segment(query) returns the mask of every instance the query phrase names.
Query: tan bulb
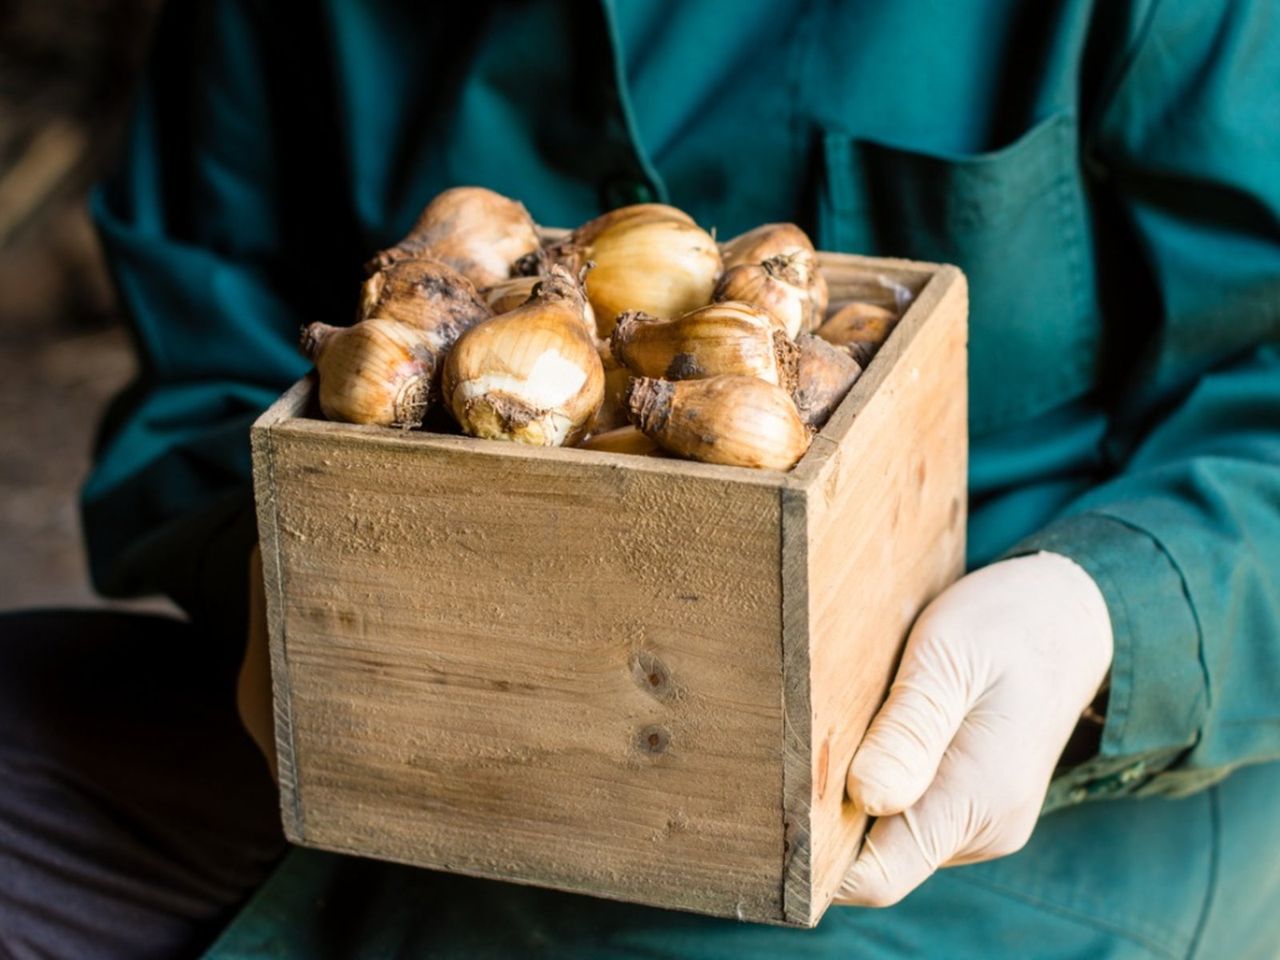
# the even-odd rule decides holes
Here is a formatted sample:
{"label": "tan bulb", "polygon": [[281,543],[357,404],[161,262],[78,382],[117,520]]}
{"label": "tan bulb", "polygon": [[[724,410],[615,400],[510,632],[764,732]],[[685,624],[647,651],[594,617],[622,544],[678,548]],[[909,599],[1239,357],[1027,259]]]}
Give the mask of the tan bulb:
{"label": "tan bulb", "polygon": [[560,240],[550,243],[541,250],[523,259],[517,266],[516,273],[535,275],[544,272],[548,264],[560,264],[576,274],[587,265],[591,244],[596,237],[608,230],[614,230],[625,224],[632,227],[645,223],[672,221],[695,225],[693,219],[686,213],[673,206],[657,203],[643,203],[621,207],[607,212],[578,227]]}
{"label": "tan bulb", "polygon": [[553,259],[574,270],[590,264],[586,280],[587,295],[595,311],[599,336],[609,336],[618,315],[627,310],[638,310],[663,317],[677,316],[709,302],[721,269],[720,253],[713,238],[682,212],[658,203],[620,208],[584,225],[546,253]]}
{"label": "tan bulb", "polygon": [[323,414],[330,420],[362,424],[409,427],[419,426],[430,402],[440,354],[427,333],[393,319],[371,318],[345,328],[315,322],[304,329],[301,342],[303,352],[315,362],[319,383],[319,401]]}
{"label": "tan bulb", "polygon": [[643,456],[666,456],[665,451],[654,441],[637,428],[630,425],[625,425],[618,428],[592,435],[580,444],[580,448],[603,452],[620,453]]}
{"label": "tan bulb", "polygon": [[646,434],[672,453],[711,463],[783,470],[790,469],[806,452],[811,437],[787,391],[756,378],[734,375],[675,382],[646,378],[634,380],[627,400],[634,423]]}
{"label": "tan bulb", "polygon": [[597,350],[601,360],[605,378],[603,400],[589,427],[590,434],[604,433],[629,424],[629,418],[624,398],[632,375],[630,370],[614,357],[608,340],[596,340]]}
{"label": "tan bulb", "polygon": [[472,328],[459,339],[445,361],[442,388],[445,401],[466,433],[486,439],[500,439],[542,446],[570,445],[582,436],[602,402],[605,376],[594,340],[587,333],[584,318],[586,303],[580,283],[566,270],[554,266],[526,304]]}
{"label": "tan bulb", "polygon": [[722,247],[725,269],[743,264],[760,263],[775,256],[800,254],[807,259],[810,267],[816,266],[816,254],[814,246],[807,234],[797,225],[790,223],[771,223],[762,225],[730,239]]}
{"label": "tan bulb", "polygon": [[492,312],[471,282],[442,261],[424,258],[397,261],[369,277],[362,286],[358,320],[376,317],[398,320],[431,334],[437,348],[443,352],[448,349],[463,331],[492,316]]}
{"label": "tan bulb", "polygon": [[762,225],[733,238],[723,245],[722,250],[726,271],[745,264],[761,263],[781,256],[793,260],[804,272],[811,308],[805,312],[802,332],[811,331],[819,325],[825,315],[829,298],[829,288],[820,268],[815,247],[806,233],[793,223],[772,223]]}
{"label": "tan bulb", "polygon": [[854,302],[846,305],[837,311],[815,331],[818,336],[838,346],[844,347],[857,362],[864,367],[870,362],[871,358],[888,337],[897,321],[897,315],[889,309],[870,303]]}
{"label": "tan bulb", "polygon": [[571,235],[576,242],[582,244],[589,244],[602,234],[618,227],[623,224],[634,226],[644,223],[676,221],[694,226],[695,222],[687,213],[673,206],[659,203],[642,203],[621,207],[607,212],[589,221],[576,229]]}
{"label": "tan bulb", "polygon": [[746,263],[729,268],[722,276],[713,295],[714,301],[738,301],[750,304],[770,314],[792,340],[813,324],[815,307],[810,294],[811,276],[809,266],[800,254],[791,253],[772,257],[761,263]]}
{"label": "tan bulb", "polygon": [[541,277],[537,275],[514,277],[500,282],[481,291],[482,296],[495,315],[506,313],[527,302]]}
{"label": "tan bulb", "polygon": [[794,386],[798,359],[796,347],[768,314],[749,304],[730,301],[699,308],[673,320],[662,320],[631,310],[620,317],[610,340],[613,354],[636,375],[672,380],[696,379],[728,374],[750,375],[789,390]]}
{"label": "tan bulb", "polygon": [[806,320],[805,332],[814,332],[822,324],[827,312],[829,301],[829,286],[819,264],[810,272],[809,295],[812,308]]}
{"label": "tan bulb", "polygon": [[479,289],[489,287],[511,276],[513,264],[539,249],[540,242],[534,222],[522,204],[486,188],[469,186],[449,189],[436,196],[422,212],[406,237],[394,246],[377,254],[367,266],[373,270],[382,269],[394,261],[429,255],[444,261],[465,276]]}
{"label": "tan bulb", "polygon": [[[541,274],[515,277],[482,291],[482,295],[495,314],[505,313],[525,304],[530,298],[538,283],[545,277]],[[589,302],[585,304],[584,325],[593,339],[596,335],[596,327],[594,313]]]}
{"label": "tan bulb", "polygon": [[862,367],[845,351],[811,334],[803,334],[796,340],[800,352],[798,382],[793,396],[798,411],[805,424],[812,429],[819,429],[826,422],[862,372]]}

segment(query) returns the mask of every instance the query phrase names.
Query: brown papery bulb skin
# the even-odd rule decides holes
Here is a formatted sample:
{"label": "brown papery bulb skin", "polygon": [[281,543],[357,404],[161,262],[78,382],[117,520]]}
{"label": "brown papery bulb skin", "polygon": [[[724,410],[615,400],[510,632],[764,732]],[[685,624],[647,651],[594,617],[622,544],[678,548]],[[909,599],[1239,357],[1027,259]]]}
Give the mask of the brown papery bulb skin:
{"label": "brown papery bulb skin", "polygon": [[796,340],[800,353],[798,383],[793,395],[796,407],[804,423],[813,430],[821,429],[862,372],[862,366],[846,352],[811,334],[803,334]]}
{"label": "brown papery bulb skin", "polygon": [[593,435],[610,431],[630,424],[625,402],[625,397],[632,373],[613,356],[609,341],[605,340],[596,340],[596,346],[603,367],[605,380],[603,400],[589,427],[589,433]]}
{"label": "brown papery bulb skin", "polygon": [[814,245],[806,233],[797,225],[790,223],[771,223],[762,225],[737,236],[726,242],[722,248],[723,258],[726,269],[742,264],[761,263],[766,260],[781,255],[800,254],[806,257],[811,265],[816,265],[816,253]]}
{"label": "brown papery bulb skin", "polygon": [[[538,283],[544,278],[544,273],[512,278],[483,291],[482,295],[495,314],[505,313],[525,304],[531,297]],[[594,312],[589,302],[585,302],[584,323],[591,337],[596,337],[596,325]]]}
{"label": "brown papery bulb skin", "polygon": [[397,261],[369,277],[362,286],[358,320],[376,317],[394,319],[418,328],[434,336],[438,349],[447,349],[463,331],[492,316],[493,312],[470,281],[442,261],[425,258]]}
{"label": "brown papery bulb skin", "polygon": [[672,380],[696,379],[728,374],[742,374],[756,377],[789,390],[794,386],[798,359],[796,347],[768,314],[751,304],[730,301],[699,308],[673,320],[663,321],[638,311],[628,311],[619,318],[610,340],[613,355],[637,375]]}
{"label": "brown papery bulb skin", "polygon": [[654,441],[637,428],[628,424],[605,432],[594,433],[580,444],[580,448],[604,452],[621,453],[644,456],[665,456],[666,452]]}
{"label": "brown papery bulb skin", "polygon": [[808,291],[811,308],[805,312],[803,331],[812,331],[823,321],[829,300],[829,287],[821,271],[816,250],[808,235],[793,223],[770,223],[753,229],[732,239],[723,245],[722,250],[726,270],[745,264],[760,263],[779,257],[791,259],[803,265],[807,280],[802,284]]}
{"label": "brown papery bulb skin", "polygon": [[604,398],[604,373],[594,339],[588,334],[584,319],[586,301],[580,284],[569,272],[554,266],[550,275],[539,282],[531,299],[523,306],[478,325],[463,335],[446,358],[442,387],[445,400],[464,431],[473,436],[545,446],[572,444],[582,437]]}
{"label": "brown papery bulb skin", "polygon": [[737,301],[749,303],[769,314],[786,333],[793,339],[812,324],[815,308],[810,295],[811,276],[809,267],[800,254],[792,253],[772,257],[761,263],[740,264],[726,270],[719,282],[713,295],[714,301]]}
{"label": "brown papery bulb skin", "polygon": [[633,422],[648,436],[673,453],[705,462],[746,467],[786,470],[795,465],[808,448],[811,436],[786,390],[753,377],[732,375],[676,382],[647,378],[634,380],[627,399]]}
{"label": "brown papery bulb skin", "polygon": [[314,361],[319,381],[319,401],[322,412],[330,420],[361,424],[408,427],[419,426],[430,402],[440,354],[425,332],[390,318],[370,318],[345,329],[315,322],[304,329],[301,343],[304,353]]}
{"label": "brown papery bulb skin", "polygon": [[677,316],[708,303],[721,271],[720,253],[711,235],[686,219],[651,219],[648,215],[627,217],[609,222],[588,241],[580,243],[578,262],[591,265],[586,281],[587,295],[595,311],[599,336],[609,336],[618,315],[630,309],[665,317]]}
{"label": "brown papery bulb skin", "polygon": [[860,364],[865,367],[896,325],[898,317],[893,311],[878,305],[854,301],[840,308],[815,331],[817,335],[828,342],[844,348]]}
{"label": "brown papery bulb skin", "polygon": [[509,278],[481,291],[481,295],[494,314],[506,313],[527,302],[541,277],[536,275]]}
{"label": "brown papery bulb skin", "polygon": [[674,221],[694,225],[695,221],[688,214],[676,207],[659,203],[642,203],[621,207],[607,212],[585,223],[572,232],[571,237],[577,244],[591,244],[601,233],[625,223],[632,225],[651,222]]}
{"label": "brown papery bulb skin", "polygon": [[823,322],[827,312],[829,301],[829,287],[826,279],[819,264],[810,274],[809,292],[811,311],[806,319],[805,328],[806,332],[814,332]]}
{"label": "brown papery bulb skin", "polygon": [[576,274],[587,265],[591,244],[597,236],[606,230],[615,228],[624,223],[634,226],[640,223],[664,221],[675,221],[694,225],[693,219],[683,211],[673,206],[657,203],[644,203],[615,208],[580,226],[561,239],[547,244],[539,251],[522,259],[516,266],[515,272],[524,275],[535,275],[544,273],[549,265],[558,264]]}
{"label": "brown papery bulb skin", "polygon": [[371,271],[381,269],[396,261],[428,255],[444,261],[466,277],[480,290],[511,277],[513,264],[540,248],[536,225],[522,204],[486,188],[466,186],[444,190],[429,203],[404,239],[392,247],[378,253],[367,266]]}

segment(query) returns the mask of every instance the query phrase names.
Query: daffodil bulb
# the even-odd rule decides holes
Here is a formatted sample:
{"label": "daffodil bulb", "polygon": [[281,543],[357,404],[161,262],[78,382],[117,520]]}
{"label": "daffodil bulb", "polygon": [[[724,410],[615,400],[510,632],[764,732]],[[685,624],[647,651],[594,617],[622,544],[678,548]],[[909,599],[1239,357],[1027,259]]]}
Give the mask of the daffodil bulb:
{"label": "daffodil bulb", "polygon": [[703,378],[725,374],[742,374],[756,377],[789,390],[794,386],[798,354],[795,346],[768,313],[749,304],[730,301],[701,307],[675,319],[665,321],[637,311],[629,311],[620,317],[611,337],[612,354],[634,373],[642,376],[676,380]]}
{"label": "daffodil bulb", "polygon": [[633,380],[628,401],[634,424],[664,448],[682,456],[711,463],[781,470],[791,469],[807,450],[811,436],[786,390],[751,376],[726,375],[700,380],[672,381],[644,378]]}
{"label": "daffodil bulb", "polygon": [[428,255],[443,261],[465,276],[480,290],[511,277],[513,264],[540,248],[536,225],[522,204],[486,188],[464,185],[446,190],[435,197],[423,211],[406,236],[396,245],[377,254],[368,265],[372,270],[382,269],[394,261]]}
{"label": "daffodil bulb", "polygon": [[319,382],[318,397],[321,410],[329,420],[410,428],[419,426],[431,400],[441,354],[428,333],[391,318],[369,318],[350,327],[337,327],[315,322],[304,329],[301,341],[302,352],[314,361]]}
{"label": "daffodil bulb", "polygon": [[580,283],[569,271],[555,266],[524,305],[478,325],[462,335],[446,359],[442,388],[445,401],[465,432],[473,436],[545,446],[572,444],[582,437],[603,399],[604,372],[594,339],[588,334],[584,319],[586,300]]}

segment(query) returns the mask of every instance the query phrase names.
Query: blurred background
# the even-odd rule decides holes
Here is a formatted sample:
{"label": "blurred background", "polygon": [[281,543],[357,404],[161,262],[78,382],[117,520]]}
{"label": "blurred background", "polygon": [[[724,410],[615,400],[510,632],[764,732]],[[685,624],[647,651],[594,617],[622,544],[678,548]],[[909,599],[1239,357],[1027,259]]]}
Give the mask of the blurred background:
{"label": "blurred background", "polygon": [[[86,209],[87,191],[115,160],[158,0],[0,0],[0,608],[103,604],[90,590],[80,534],[76,494],[89,466],[94,435],[105,403],[133,376],[133,358]],[[159,601],[126,606],[159,607]]]}

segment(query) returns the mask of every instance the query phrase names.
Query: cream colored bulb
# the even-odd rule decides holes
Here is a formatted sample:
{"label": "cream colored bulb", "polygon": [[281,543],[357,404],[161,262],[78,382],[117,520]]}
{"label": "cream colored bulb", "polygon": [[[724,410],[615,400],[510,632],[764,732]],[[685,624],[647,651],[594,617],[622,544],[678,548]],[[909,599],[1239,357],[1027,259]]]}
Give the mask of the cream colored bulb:
{"label": "cream colored bulb", "polygon": [[303,330],[302,351],[315,362],[319,383],[318,396],[321,410],[328,419],[352,423],[408,427],[419,426],[430,402],[441,354],[427,333],[390,318],[371,318],[347,328],[314,323]]}
{"label": "cream colored bulb", "polygon": [[584,319],[586,301],[579,282],[565,269],[554,266],[526,304],[474,327],[461,337],[446,359],[442,387],[445,400],[464,431],[473,436],[547,446],[571,444],[583,435],[604,398],[604,373],[594,340],[587,332]]}

